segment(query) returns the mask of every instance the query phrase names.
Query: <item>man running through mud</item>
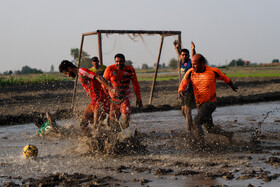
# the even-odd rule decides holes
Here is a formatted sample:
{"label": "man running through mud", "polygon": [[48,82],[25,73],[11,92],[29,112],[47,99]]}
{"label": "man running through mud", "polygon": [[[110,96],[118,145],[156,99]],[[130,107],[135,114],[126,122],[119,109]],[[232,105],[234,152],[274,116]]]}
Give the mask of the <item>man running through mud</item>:
{"label": "man running through mud", "polygon": [[187,86],[190,81],[193,86],[195,98],[197,105],[198,109],[198,113],[194,119],[194,123],[193,125],[195,132],[195,136],[198,141],[200,145],[204,145],[204,135],[202,127],[203,123],[206,129],[209,133],[218,134],[222,135],[227,137],[230,143],[232,142],[233,132],[228,132],[221,129],[213,125],[212,113],[216,110],[216,79],[222,80],[226,83],[235,91],[237,91],[237,86],[235,86],[229,78],[218,69],[205,65],[206,59],[200,54],[195,54],[191,59],[192,64],[192,68],[188,70],[180,84],[178,91],[179,97],[183,97]]}
{"label": "man running through mud", "polygon": [[78,68],[73,64],[67,60],[63,60],[59,66],[59,70],[60,72],[65,74],[69,77],[76,78],[74,77],[78,76],[81,83],[85,90],[91,98],[91,102],[88,106],[83,115],[82,121],[80,125],[84,134],[90,137],[91,136],[90,131],[88,127],[88,122],[93,120],[93,124],[95,128],[96,127],[99,119],[105,116],[104,115],[104,114],[109,112],[109,98],[107,93],[105,93],[101,85],[101,84],[104,85],[107,90],[109,90],[112,95],[116,94],[115,88],[114,90],[103,77],[85,68]]}
{"label": "man running through mud", "polygon": [[119,120],[120,116],[122,116],[122,128],[124,129],[129,127],[129,123],[131,110],[131,105],[130,101],[131,93],[130,82],[132,82],[137,101],[136,100],[136,105],[140,108],[142,107],[142,103],[139,83],[137,79],[136,73],[133,67],[125,64],[125,56],[119,53],[115,55],[115,64],[107,67],[104,73],[103,77],[111,83],[113,87],[117,92],[117,96],[111,96],[112,100],[110,106],[110,123],[113,123]]}
{"label": "man running through mud", "polygon": [[[191,104],[194,103],[194,97],[193,88],[191,83],[189,83],[186,88],[184,96],[181,97],[181,109],[182,113],[184,116],[186,121],[187,131],[188,132],[190,132],[192,129],[193,122],[192,121],[191,108]],[[177,40],[175,40],[174,43],[173,43],[176,50],[177,54],[180,59],[180,61],[181,75],[185,75],[185,74],[192,66],[188,49],[181,49],[181,47]],[[194,43],[192,42],[191,41],[192,56],[196,54],[195,47]]]}

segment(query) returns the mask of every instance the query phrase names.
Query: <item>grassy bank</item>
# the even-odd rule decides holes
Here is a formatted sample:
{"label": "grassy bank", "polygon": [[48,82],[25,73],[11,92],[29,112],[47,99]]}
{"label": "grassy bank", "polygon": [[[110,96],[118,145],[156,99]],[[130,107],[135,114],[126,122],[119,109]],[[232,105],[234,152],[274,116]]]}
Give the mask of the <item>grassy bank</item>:
{"label": "grassy bank", "polygon": [[63,81],[72,80],[68,78],[59,73],[47,73],[45,74],[36,74],[18,75],[1,75],[0,78],[0,86],[12,86],[23,85],[34,84],[38,84],[47,83],[55,81]]}
{"label": "grassy bank", "polygon": [[235,67],[221,68],[221,69],[227,76],[232,77],[280,77],[280,66],[258,66],[252,67],[254,66],[250,66],[248,67]]}
{"label": "grassy bank", "polygon": [[[17,75],[0,75],[0,86],[12,86],[21,85],[36,84],[47,83],[55,81],[68,81],[73,79],[68,78],[64,75],[60,73],[46,73],[44,74],[39,74]],[[229,77],[280,77],[280,66],[249,66],[247,67],[229,67],[219,68],[223,72]],[[160,81],[174,79],[178,79],[178,74],[176,70],[165,69],[167,70],[160,70],[157,75],[157,81]],[[139,81],[152,81],[154,78],[154,70],[148,69],[150,70],[137,70],[137,76]]]}

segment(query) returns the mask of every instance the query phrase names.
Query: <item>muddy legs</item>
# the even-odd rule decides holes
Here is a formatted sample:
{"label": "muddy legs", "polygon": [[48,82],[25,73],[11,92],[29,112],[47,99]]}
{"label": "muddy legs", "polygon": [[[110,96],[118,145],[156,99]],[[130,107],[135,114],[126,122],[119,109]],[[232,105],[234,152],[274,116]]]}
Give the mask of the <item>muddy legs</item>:
{"label": "muddy legs", "polygon": [[184,115],[186,122],[187,132],[191,132],[193,127],[193,123],[191,113],[191,107],[186,105],[183,105],[182,108],[182,114]]}
{"label": "muddy legs", "polygon": [[221,135],[226,136],[229,142],[232,143],[233,132],[229,132],[225,131],[218,127],[213,125],[212,113],[215,111],[216,107],[216,103],[214,102],[207,102],[202,104],[201,104],[198,109],[198,113],[194,119],[194,124],[195,136],[199,143],[204,143],[204,136],[202,126],[204,123],[204,126],[208,133],[218,134]]}

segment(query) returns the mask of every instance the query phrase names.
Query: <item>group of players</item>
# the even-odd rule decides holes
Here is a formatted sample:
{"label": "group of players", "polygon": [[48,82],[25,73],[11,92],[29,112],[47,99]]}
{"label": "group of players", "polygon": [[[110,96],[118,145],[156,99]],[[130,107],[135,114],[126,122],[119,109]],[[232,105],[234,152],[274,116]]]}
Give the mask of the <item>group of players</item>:
{"label": "group of players", "polygon": [[[132,82],[137,101],[136,106],[140,108],[142,107],[140,88],[134,68],[132,66],[125,64],[125,56],[119,53],[114,56],[115,64],[108,66],[100,65],[97,57],[92,58],[93,67],[90,69],[76,67],[74,64],[66,60],[62,61],[59,67],[59,71],[65,74],[69,77],[74,77],[78,76],[81,83],[90,97],[91,101],[84,113],[81,124],[82,131],[89,137],[91,133],[88,127],[89,121],[92,121],[95,128],[99,120],[102,120],[107,113],[110,116],[109,121],[110,124],[122,118],[121,128],[128,128],[131,110],[131,92],[130,83]],[[226,83],[235,91],[237,91],[237,86],[235,86],[229,78],[218,69],[208,66],[205,58],[200,54],[196,54],[194,42],[191,43],[192,55],[191,60],[188,49],[182,49],[178,42],[174,42],[174,46],[180,58],[180,63],[181,71],[184,75],[178,90],[178,96],[181,100],[182,112],[186,120],[187,127],[187,131],[193,131],[198,143],[204,146],[204,135],[202,127],[204,125],[205,129],[210,133],[219,134],[227,137],[230,143],[233,136],[233,132],[228,132],[221,129],[213,124],[212,114],[216,108],[216,79],[222,80]],[[192,120],[191,110],[193,101],[196,101],[198,112],[194,119]]]}
{"label": "group of players", "polygon": [[107,67],[99,64],[99,61],[97,57],[93,57],[92,60],[93,67],[90,69],[83,68],[79,68],[69,61],[63,60],[59,66],[59,71],[65,74],[69,77],[74,77],[78,76],[81,83],[85,90],[91,98],[91,102],[85,111],[80,125],[83,131],[87,136],[91,136],[91,131],[88,126],[90,121],[93,121],[93,126],[97,128],[98,121],[104,119],[109,113],[109,123],[112,124],[119,121],[120,116],[122,119],[121,128],[126,129],[129,125],[130,116],[131,110],[131,101],[130,103],[131,92],[130,83],[132,83],[137,100],[135,105],[140,108],[142,107],[142,103],[139,83],[137,79],[136,73],[133,67],[125,64],[125,55],[119,53],[114,56],[115,64]]}

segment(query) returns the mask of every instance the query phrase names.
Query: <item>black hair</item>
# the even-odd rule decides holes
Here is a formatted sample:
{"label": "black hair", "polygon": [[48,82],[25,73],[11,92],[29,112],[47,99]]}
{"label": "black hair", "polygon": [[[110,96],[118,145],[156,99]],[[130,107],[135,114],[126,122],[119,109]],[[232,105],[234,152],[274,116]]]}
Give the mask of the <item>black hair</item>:
{"label": "black hair", "polygon": [[68,71],[68,67],[75,68],[77,67],[74,65],[74,64],[67,60],[63,60],[59,66],[59,70],[60,72],[67,71]]}
{"label": "black hair", "polygon": [[181,50],[180,53],[181,55],[183,51],[184,52],[189,54],[189,50],[185,48]]}
{"label": "black hair", "polygon": [[91,61],[98,62],[99,62],[99,61],[98,57],[95,56],[91,58]]}
{"label": "black hair", "polygon": [[119,53],[117,54],[116,54],[114,58],[122,58],[125,62],[125,56],[123,54]]}

